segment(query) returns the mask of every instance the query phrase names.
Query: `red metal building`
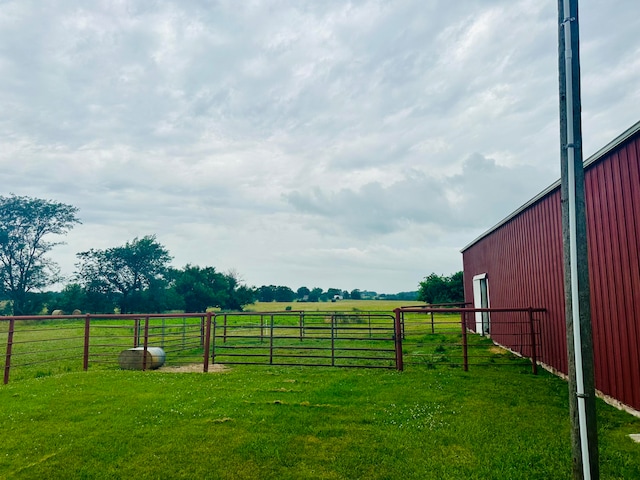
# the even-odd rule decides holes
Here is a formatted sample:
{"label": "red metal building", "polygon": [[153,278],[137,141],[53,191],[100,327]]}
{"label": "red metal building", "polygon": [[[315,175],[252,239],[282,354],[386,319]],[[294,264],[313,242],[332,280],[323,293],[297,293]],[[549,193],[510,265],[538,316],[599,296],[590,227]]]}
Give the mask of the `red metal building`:
{"label": "red metal building", "polygon": [[[596,388],[601,392],[640,411],[640,121],[605,147],[585,161],[585,187],[588,239],[591,306],[594,346]],[[566,374],[568,369],[565,329],[560,182],[558,181],[463,249],[465,299],[476,306],[505,307],[542,307],[548,311],[539,315],[540,327],[538,354],[539,361]],[[487,330],[492,335],[491,320],[476,314],[478,318],[468,326],[476,331]],[[515,344],[506,346],[527,355],[526,349]]]}

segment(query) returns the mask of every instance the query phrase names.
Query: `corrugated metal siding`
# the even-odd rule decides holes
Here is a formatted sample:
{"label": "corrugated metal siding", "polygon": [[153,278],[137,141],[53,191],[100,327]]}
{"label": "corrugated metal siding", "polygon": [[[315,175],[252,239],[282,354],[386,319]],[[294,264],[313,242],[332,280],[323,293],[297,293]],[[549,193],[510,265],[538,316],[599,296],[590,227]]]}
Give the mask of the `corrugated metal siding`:
{"label": "corrugated metal siding", "polygon": [[610,154],[605,161],[600,162],[587,171],[585,176],[587,204],[592,316],[594,342],[596,385],[598,389],[640,410],[640,358],[638,346],[640,341],[640,265],[638,254],[640,243],[640,167],[639,151],[640,139],[636,138]]}
{"label": "corrugated metal siding", "polygon": [[[596,388],[635,408],[640,409],[640,161],[640,135],[635,135],[593,164],[585,172],[592,314],[594,341]],[[541,315],[540,360],[566,373],[568,369],[565,330],[560,192],[555,189],[496,229],[467,248],[463,253],[466,299],[473,302],[472,279],[475,274],[487,273],[491,307],[545,307],[548,313]]]}
{"label": "corrugated metal siding", "polygon": [[[526,211],[463,253],[466,301],[473,301],[472,278],[476,274],[487,273],[490,303],[492,307],[544,307],[548,312],[535,315],[540,323],[541,334],[538,355],[540,360],[564,371],[568,368],[565,343],[562,250],[560,201],[559,190],[543,199],[533,208]],[[492,325],[494,334],[502,333],[495,328],[504,328],[500,322]]]}

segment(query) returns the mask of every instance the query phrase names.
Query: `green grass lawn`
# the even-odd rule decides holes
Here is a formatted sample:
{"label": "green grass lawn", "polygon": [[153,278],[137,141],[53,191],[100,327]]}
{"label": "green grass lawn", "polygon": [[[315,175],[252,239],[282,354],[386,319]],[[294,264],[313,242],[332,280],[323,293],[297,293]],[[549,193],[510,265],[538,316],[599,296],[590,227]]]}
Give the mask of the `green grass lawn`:
{"label": "green grass lawn", "polygon": [[[477,368],[469,372],[445,366],[429,369],[415,367],[403,372],[381,370],[238,366],[216,374],[90,370],[22,380],[0,387],[0,478],[90,478],[335,479],[568,479],[572,471],[566,383],[545,372],[537,377],[519,369]],[[640,431],[640,420],[598,402],[602,479],[640,479],[640,447],[626,436]]]}
{"label": "green grass lawn", "polygon": [[[546,372],[533,376],[528,362],[491,345],[486,337],[470,336],[473,348],[489,356],[471,359],[469,373],[450,364],[458,361],[460,328],[455,315],[437,315],[434,335],[426,316],[407,317],[404,343],[406,370],[402,373],[391,370],[313,368],[237,365],[217,374],[120,371],[115,361],[118,351],[131,343],[133,330],[127,322],[111,321],[97,328],[96,343],[104,343],[110,362],[90,361],[89,372],[80,372],[83,323],[53,320],[22,325],[15,338],[24,342],[16,345],[18,363],[30,363],[32,354],[37,362],[12,369],[10,384],[0,387],[0,478],[137,478],[410,479],[563,479],[571,477],[571,456],[566,383]],[[600,402],[598,408],[602,479],[640,479],[640,446],[629,439],[628,433],[640,433],[640,420]],[[292,310],[308,306],[313,311],[388,311],[406,302],[344,301],[334,303],[292,304]],[[156,341],[184,343],[184,320],[176,319],[163,322]],[[298,316],[278,318],[283,344],[303,345],[296,337]],[[262,332],[261,322],[272,318],[256,316],[229,318],[230,331],[244,322],[256,323],[245,332]],[[168,354],[172,362],[201,361],[202,349]],[[362,318],[340,317],[339,328],[368,326]],[[259,310],[282,311],[289,305],[272,303],[253,306]],[[304,321],[326,326],[333,316],[320,314]],[[310,329],[304,345],[319,343]],[[0,329],[1,354],[6,342],[6,330]],[[238,338],[238,342],[261,342],[257,339]],[[200,326],[197,321],[193,325],[196,341]],[[73,358],[60,359],[61,352]],[[514,366],[496,368],[497,363]],[[125,329],[107,327],[122,324]]]}

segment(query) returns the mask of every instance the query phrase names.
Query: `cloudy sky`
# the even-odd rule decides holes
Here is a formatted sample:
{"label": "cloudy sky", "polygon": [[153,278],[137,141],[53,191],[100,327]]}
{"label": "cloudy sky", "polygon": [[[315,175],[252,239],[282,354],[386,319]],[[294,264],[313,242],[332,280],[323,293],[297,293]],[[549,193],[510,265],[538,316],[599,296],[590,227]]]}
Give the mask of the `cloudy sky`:
{"label": "cloudy sky", "polygon": [[[279,285],[372,290],[390,293],[414,289],[428,273],[450,274],[462,268],[460,249],[559,177],[557,54],[557,2],[552,0],[302,0],[60,1],[0,0],[0,192],[57,200],[78,207],[81,222],[52,253],[66,275],[73,275],[76,252],[119,245],[151,233],[170,250],[177,268],[188,263],[237,271],[249,285]],[[636,0],[580,1],[584,148],[589,156],[640,119],[640,2]]]}

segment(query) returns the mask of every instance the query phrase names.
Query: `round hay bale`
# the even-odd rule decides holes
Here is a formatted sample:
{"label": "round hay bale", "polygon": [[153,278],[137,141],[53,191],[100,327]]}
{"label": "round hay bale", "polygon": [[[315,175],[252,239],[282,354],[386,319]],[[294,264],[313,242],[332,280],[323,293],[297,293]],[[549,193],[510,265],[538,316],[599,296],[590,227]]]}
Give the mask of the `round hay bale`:
{"label": "round hay bale", "polygon": [[80,315],[83,313],[78,309],[74,309],[72,313],[72,315]]}
{"label": "round hay bale", "polygon": [[63,310],[57,309],[52,311],[51,315],[56,316],[60,316],[64,315],[64,314]]}
{"label": "round hay bale", "polygon": [[146,369],[156,369],[160,367],[165,363],[166,355],[163,349],[159,347],[148,347],[145,355],[144,347],[137,347],[131,349],[125,350],[120,353],[118,359],[119,366],[123,369],[132,370],[142,370],[146,357]]}

